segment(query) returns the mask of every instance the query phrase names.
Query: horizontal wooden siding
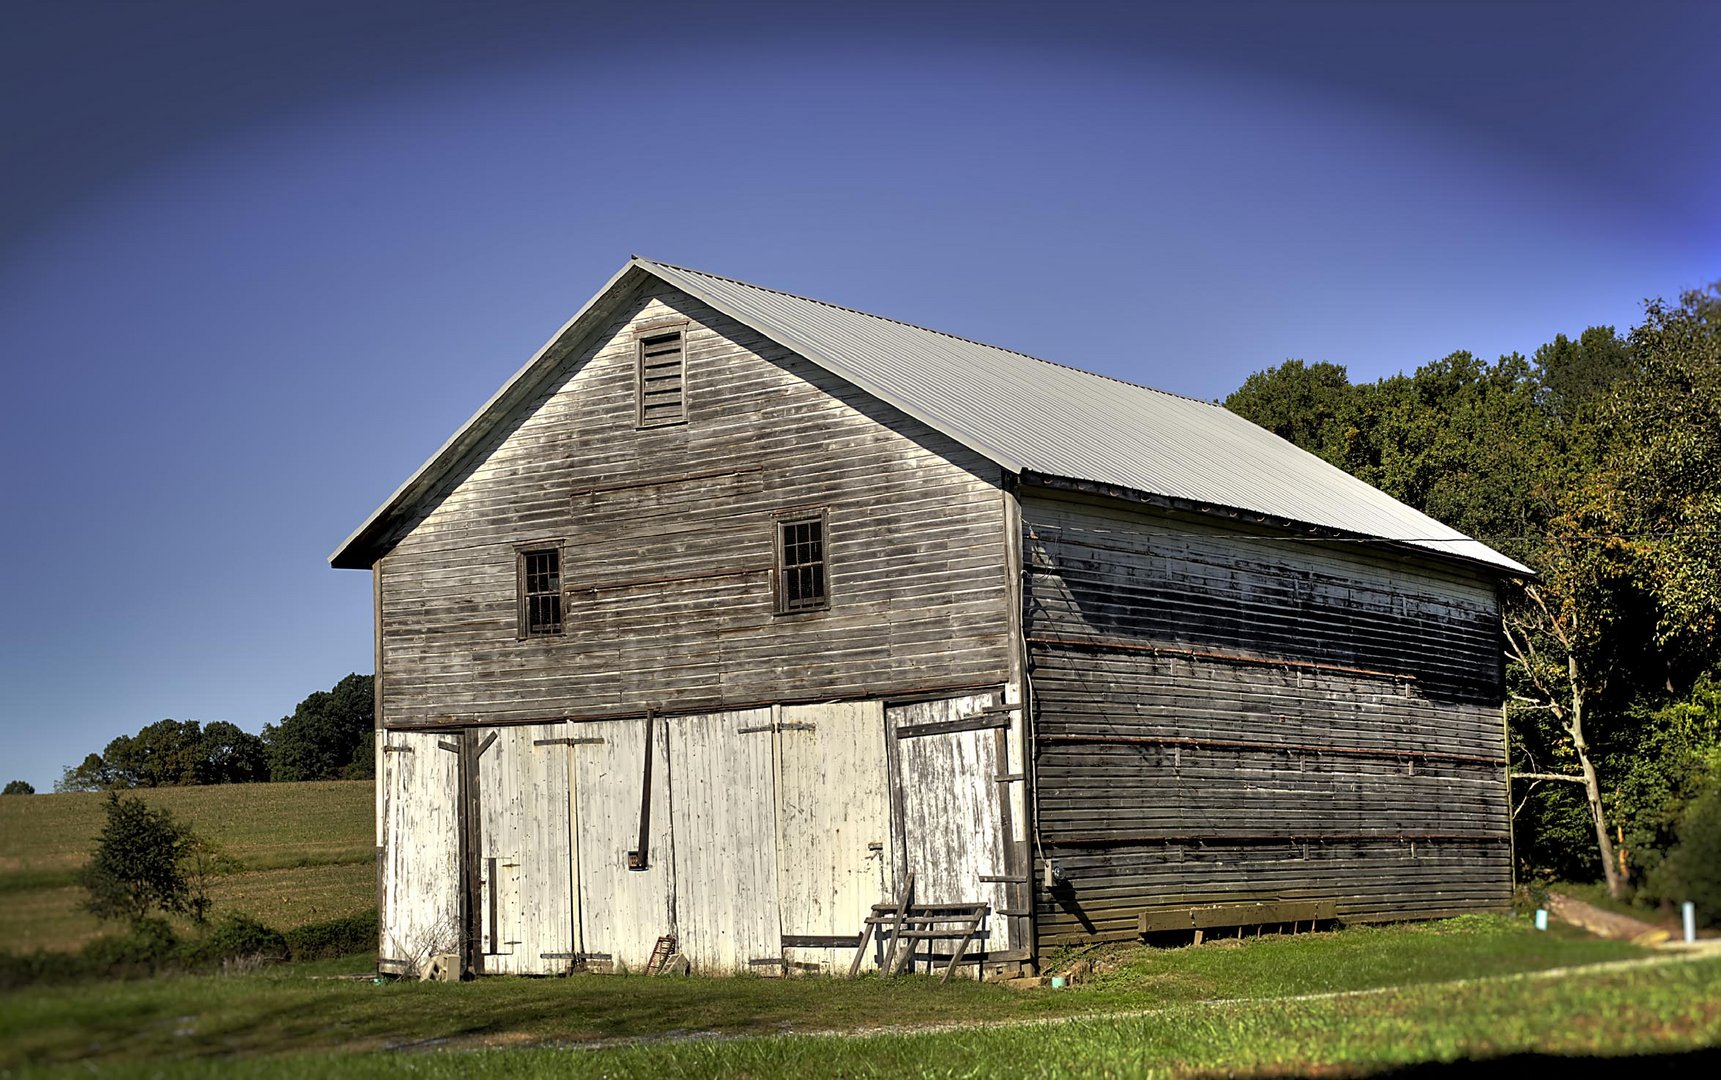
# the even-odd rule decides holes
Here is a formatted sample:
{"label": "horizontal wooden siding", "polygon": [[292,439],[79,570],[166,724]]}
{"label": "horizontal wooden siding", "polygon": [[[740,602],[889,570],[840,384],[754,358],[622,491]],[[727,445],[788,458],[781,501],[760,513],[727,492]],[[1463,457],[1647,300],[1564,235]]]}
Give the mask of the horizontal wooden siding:
{"label": "horizontal wooden siding", "polygon": [[[998,470],[968,450],[833,378],[821,369],[671,288],[654,282],[588,341],[564,343],[562,370],[514,428],[497,439],[383,560],[380,594],[383,712],[388,725],[521,721],[643,707],[702,709],[752,702],[867,697],[918,687],[997,683],[1009,670],[1001,494]],[[804,508],[827,511],[829,610],[777,616],[773,609],[774,515]],[[636,329],[684,319],[686,422],[638,427]],[[516,551],[528,546],[561,549],[564,633],[517,641]]]}
{"label": "horizontal wooden siding", "polygon": [[1025,614],[1037,735],[1035,772],[1040,847],[1062,880],[1037,898],[1041,947],[1134,935],[1141,912],[1235,902],[1331,900],[1343,919],[1422,917],[1501,907],[1508,901],[1509,876],[1495,599],[1488,581],[1377,549],[1289,540],[1282,535],[1029,489],[1024,492]]}

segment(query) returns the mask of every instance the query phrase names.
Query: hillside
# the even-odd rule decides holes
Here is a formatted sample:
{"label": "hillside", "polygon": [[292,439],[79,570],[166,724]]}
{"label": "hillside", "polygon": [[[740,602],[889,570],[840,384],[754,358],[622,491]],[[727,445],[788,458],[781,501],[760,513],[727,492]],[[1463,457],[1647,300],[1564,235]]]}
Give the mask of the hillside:
{"label": "hillside", "polygon": [[[134,792],[152,805],[168,808],[238,863],[239,869],[214,881],[211,891],[215,913],[242,911],[281,929],[348,915],[372,907],[375,896],[374,788],[370,780],[143,789]],[[74,949],[101,932],[101,923],[77,909],[82,893],[73,883],[75,871],[85,860],[103,823],[102,794],[78,793],[0,798],[0,947],[12,951]]]}

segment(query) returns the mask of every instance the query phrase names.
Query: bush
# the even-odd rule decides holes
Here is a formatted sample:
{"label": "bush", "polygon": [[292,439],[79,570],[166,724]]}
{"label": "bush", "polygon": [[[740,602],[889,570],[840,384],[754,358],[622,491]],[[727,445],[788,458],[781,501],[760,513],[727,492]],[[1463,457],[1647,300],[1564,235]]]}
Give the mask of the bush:
{"label": "bush", "polygon": [[89,968],[99,973],[123,974],[134,972],[150,972],[169,965],[176,960],[179,952],[179,940],[166,920],[159,918],[143,918],[133,923],[129,931],[122,935],[97,938],[84,947],[83,957]]}
{"label": "bush", "polygon": [[1688,806],[1679,824],[1678,842],[1656,870],[1655,889],[1661,896],[1670,900],[1688,900],[1694,903],[1700,919],[1707,925],[1721,921],[1721,785],[1710,789]]}
{"label": "bush", "polygon": [[202,880],[209,865],[210,847],[166,809],[152,810],[140,798],[109,792],[106,803],[106,820],[90,862],[78,872],[77,882],[88,892],[83,906],[98,918],[124,920],[140,931],[154,912],[189,915],[197,922],[203,922],[209,905]]}
{"label": "bush", "polygon": [[7,782],[1,795],[28,795],[35,794],[34,786],[26,781],[20,779]]}
{"label": "bush", "polygon": [[244,914],[230,913],[223,917],[210,933],[199,939],[187,942],[180,952],[180,958],[187,966],[206,966],[233,960],[259,960],[267,963],[287,960],[289,951],[284,935],[254,918]]}
{"label": "bush", "polygon": [[373,909],[349,917],[303,926],[286,932],[285,940],[292,959],[298,961],[329,959],[361,953],[374,953],[378,946],[379,928],[377,912]]}

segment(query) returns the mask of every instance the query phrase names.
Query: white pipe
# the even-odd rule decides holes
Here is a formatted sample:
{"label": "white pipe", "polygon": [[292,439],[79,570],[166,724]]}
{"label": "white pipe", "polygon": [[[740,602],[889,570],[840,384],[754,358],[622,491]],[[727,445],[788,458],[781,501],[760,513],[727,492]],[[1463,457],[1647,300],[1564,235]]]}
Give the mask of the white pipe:
{"label": "white pipe", "polygon": [[1695,914],[1694,903],[1690,901],[1682,902],[1682,916],[1684,940],[1687,944],[1696,942]]}

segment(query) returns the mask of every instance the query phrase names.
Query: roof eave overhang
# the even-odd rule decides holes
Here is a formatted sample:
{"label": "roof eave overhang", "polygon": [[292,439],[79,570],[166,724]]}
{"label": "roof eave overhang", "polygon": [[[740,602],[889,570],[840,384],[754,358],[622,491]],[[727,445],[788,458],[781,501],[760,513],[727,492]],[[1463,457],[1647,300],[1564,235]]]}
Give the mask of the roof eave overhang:
{"label": "roof eave overhang", "polygon": [[[1460,565],[1503,579],[1539,580],[1540,575],[1532,569],[1495,552],[1502,562],[1495,562],[1415,543],[1281,517],[1257,511],[1171,496],[1084,479],[1060,476],[1027,470],[1020,473],[1022,482],[1049,488],[1151,506],[1157,509],[1247,523],[1298,534],[1312,541],[1363,542],[1377,544],[1424,559]],[[1463,542],[1480,543],[1466,537]]]}
{"label": "roof eave overhang", "polygon": [[622,267],[534,355],[327,558],[335,569],[370,569],[386,552],[388,538],[395,525],[475,446],[509,416],[515,406],[530,397],[559,358],[552,355],[557,345],[584,329],[583,323],[605,310],[646,272],[637,256]]}

